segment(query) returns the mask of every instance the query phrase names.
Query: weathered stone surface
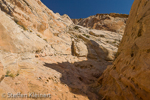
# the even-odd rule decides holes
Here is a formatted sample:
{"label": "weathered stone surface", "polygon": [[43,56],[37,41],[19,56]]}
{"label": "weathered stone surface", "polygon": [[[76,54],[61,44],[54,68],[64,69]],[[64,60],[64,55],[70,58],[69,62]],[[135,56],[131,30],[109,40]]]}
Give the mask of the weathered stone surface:
{"label": "weathered stone surface", "polygon": [[89,29],[81,26],[75,26],[73,27],[78,27],[78,29],[74,29],[74,31],[72,27],[72,30],[68,32],[76,37],[74,37],[74,39],[80,41],[78,40],[83,41],[84,41],[85,45],[86,45],[88,50],[88,54],[87,57],[90,58],[95,59],[99,59],[111,61],[114,60],[116,52],[117,52],[117,48],[122,38],[122,35],[119,34],[114,32],[109,31],[105,31],[93,29]]}
{"label": "weathered stone surface", "polygon": [[87,57],[88,53],[88,51],[87,47],[83,42],[79,41],[75,41],[74,48],[74,49],[76,56],[81,57]]}
{"label": "weathered stone surface", "polygon": [[150,1],[148,0],[135,0],[131,9],[124,36],[119,47],[118,54],[117,52],[116,59],[113,65],[107,68],[99,79],[98,83],[101,85],[99,92],[103,97],[103,100],[148,100],[150,97],[150,82],[149,78],[150,72],[149,66],[150,67],[150,40],[150,26],[149,28],[150,22]]}
{"label": "weathered stone surface", "polygon": [[46,42],[42,40],[44,39],[39,38],[35,33],[31,33],[27,31],[25,31],[18,26],[11,18],[7,16],[4,12],[0,11],[0,23],[1,21],[0,26],[0,49],[7,52],[14,52],[16,53],[27,52],[31,51],[29,52],[36,51],[38,49],[42,49],[46,43]]}
{"label": "weathered stone surface", "polygon": [[[45,94],[50,93],[52,97],[50,98],[53,100],[79,100],[77,99],[86,100],[99,100],[100,96],[96,94],[97,89],[93,85],[100,76],[107,66],[111,64],[115,57],[115,53],[117,52],[117,46],[119,45],[122,35],[115,32],[98,30],[94,29],[90,29],[83,27],[79,25],[74,25],[72,21],[69,16],[65,14],[61,16],[57,13],[55,14],[50,10],[39,0],[0,0],[0,5],[0,44],[0,100],[7,100],[7,98],[1,98],[1,94],[10,92],[15,94],[19,92],[25,94],[31,92],[40,93]],[[73,38],[75,41],[73,50],[72,46],[72,42]],[[72,50],[74,51],[75,55],[72,54]],[[20,98],[17,99],[20,100]]]}
{"label": "weathered stone surface", "polygon": [[17,24],[23,28],[25,30],[32,31],[36,31],[40,32],[42,37],[48,39],[52,38],[54,32],[61,32],[65,30],[72,22],[70,18],[67,15],[61,16],[57,14],[53,13],[54,12],[50,10],[39,0],[7,0],[4,0],[0,1],[0,6],[1,10],[3,11],[10,16],[11,16],[11,20],[12,18],[15,22]]}
{"label": "weathered stone surface", "polygon": [[87,18],[79,19],[72,19],[72,20],[74,23],[75,24],[83,26],[89,28],[100,30],[105,30],[115,32],[122,34],[124,33],[124,31],[127,19],[128,19],[128,15],[124,14],[111,13],[109,14],[98,14],[91,16]]}

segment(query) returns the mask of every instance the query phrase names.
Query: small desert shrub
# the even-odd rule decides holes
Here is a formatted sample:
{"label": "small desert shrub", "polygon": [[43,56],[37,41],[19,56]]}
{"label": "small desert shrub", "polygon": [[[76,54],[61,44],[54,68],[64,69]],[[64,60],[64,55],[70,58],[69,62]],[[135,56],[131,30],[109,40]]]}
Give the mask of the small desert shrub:
{"label": "small desert shrub", "polygon": [[27,28],[25,26],[21,25],[20,26],[25,30],[27,30]]}
{"label": "small desert shrub", "polygon": [[106,43],[109,43],[109,41],[106,41]]}
{"label": "small desert shrub", "polygon": [[47,42],[48,42],[47,39],[42,39],[45,40]]}
{"label": "small desert shrub", "polygon": [[6,74],[7,77],[10,73],[10,71],[7,71]]}
{"label": "small desert shrub", "polygon": [[117,43],[115,39],[113,43]]}
{"label": "small desert shrub", "polygon": [[23,28],[23,30],[28,30],[24,25],[20,24],[18,20],[16,19],[13,20],[17,23],[15,24],[17,24]]}
{"label": "small desert shrub", "polygon": [[18,20],[16,19],[14,19],[15,23],[18,23]]}
{"label": "small desert shrub", "polygon": [[15,75],[11,73],[9,76],[10,77],[14,78],[15,76]]}
{"label": "small desert shrub", "polygon": [[38,33],[37,36],[41,38],[41,37]]}
{"label": "small desert shrub", "polygon": [[36,50],[35,53],[40,53],[42,51],[40,50]]}
{"label": "small desert shrub", "polygon": [[85,34],[83,34],[85,37],[90,38],[90,36]]}
{"label": "small desert shrub", "polygon": [[99,36],[104,38],[106,36],[103,35],[101,35]]}
{"label": "small desert shrub", "polygon": [[10,77],[14,78],[16,76],[12,73],[9,72],[11,71],[7,71],[5,77]]}
{"label": "small desert shrub", "polygon": [[18,70],[16,76],[19,76],[19,72]]}
{"label": "small desert shrub", "polygon": [[79,27],[77,26],[75,26],[74,29],[79,29]]}

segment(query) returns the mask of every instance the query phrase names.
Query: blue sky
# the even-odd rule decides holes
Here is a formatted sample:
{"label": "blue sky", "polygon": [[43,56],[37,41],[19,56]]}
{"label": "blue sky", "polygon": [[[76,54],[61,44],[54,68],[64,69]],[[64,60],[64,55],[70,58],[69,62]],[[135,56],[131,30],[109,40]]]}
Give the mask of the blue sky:
{"label": "blue sky", "polygon": [[89,16],[94,15],[98,13],[116,13],[129,14],[130,10],[134,0],[41,0],[46,6],[56,13],[57,12],[61,14],[61,15],[66,14],[70,16],[72,18],[85,18]]}

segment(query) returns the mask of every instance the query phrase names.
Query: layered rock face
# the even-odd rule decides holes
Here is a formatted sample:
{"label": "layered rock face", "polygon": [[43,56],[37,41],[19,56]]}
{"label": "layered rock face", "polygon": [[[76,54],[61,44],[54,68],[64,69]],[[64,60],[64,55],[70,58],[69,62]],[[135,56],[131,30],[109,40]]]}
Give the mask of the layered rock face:
{"label": "layered rock face", "polygon": [[103,100],[148,100],[150,97],[150,82],[149,78],[150,72],[150,39],[150,26],[150,1],[148,0],[135,0],[131,9],[124,36],[119,47],[118,54],[117,52],[117,57],[112,66],[110,66],[106,69],[101,77],[100,76],[99,83],[100,89],[99,93],[103,96]]}
{"label": "layered rock face", "polygon": [[75,24],[83,26],[89,28],[100,30],[105,30],[115,32],[122,34],[124,33],[125,25],[126,27],[126,22],[128,18],[128,15],[124,14],[121,14],[111,13],[109,14],[98,14],[93,16],[87,17],[89,18],[77,19],[72,19],[72,20]]}
{"label": "layered rock face", "polygon": [[[115,32],[109,31],[105,31],[93,29],[89,29],[78,25],[73,24],[72,20],[66,15],[61,16],[57,13],[55,14],[50,10],[39,0],[0,0],[0,40],[0,100],[7,100],[7,93],[11,93],[15,95],[18,93],[26,94],[33,93],[47,94],[51,94],[51,100],[98,100],[101,98],[97,93],[97,88],[93,87],[93,85],[100,76],[107,66],[111,64],[115,57],[117,50],[119,44],[123,36]],[[22,100],[27,98],[20,98],[19,97],[14,100]],[[49,100],[49,98],[42,98],[45,100]],[[28,98],[30,100],[37,98]]]}
{"label": "layered rock face", "polygon": [[[2,0],[0,1],[1,15],[1,19],[0,17],[1,23],[1,34],[3,34],[4,36],[1,35],[1,41],[3,42],[0,42],[1,47],[7,51],[15,52],[34,51],[37,49],[39,49],[43,48],[46,43],[42,43],[45,41],[39,41],[41,40],[40,38],[42,38],[46,40],[47,41],[51,41],[53,38],[53,34],[55,33],[59,33],[64,32],[69,25],[73,23],[67,15],[61,16],[59,14],[55,14],[44,5],[38,0]],[[32,41],[31,39],[32,37]],[[22,47],[22,51],[21,49]]]}

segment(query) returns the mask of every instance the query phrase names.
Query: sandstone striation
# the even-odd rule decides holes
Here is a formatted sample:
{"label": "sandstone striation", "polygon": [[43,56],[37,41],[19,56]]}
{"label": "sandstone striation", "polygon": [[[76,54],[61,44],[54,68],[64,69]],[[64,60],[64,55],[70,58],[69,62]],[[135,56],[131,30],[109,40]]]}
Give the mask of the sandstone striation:
{"label": "sandstone striation", "polygon": [[[100,100],[101,96],[97,92],[100,88],[95,86],[95,83],[99,78],[107,67],[107,66],[112,64],[112,62],[115,58],[120,42],[122,38],[122,33],[128,16],[124,15],[113,14],[107,15],[96,15],[98,19],[100,19],[102,23],[107,23],[107,25],[111,24],[116,27],[111,29],[97,30],[97,28],[87,28],[79,25],[75,25],[69,17],[68,15],[64,14],[63,16],[50,10],[39,0],[0,0],[0,54],[0,100],[8,100],[8,98],[3,98],[1,95],[4,93],[11,93],[15,94],[19,93],[26,94],[32,92],[44,94],[51,94],[51,100]],[[28,98],[30,100],[37,99],[39,98]],[[44,98],[44,100],[49,100],[49,98]],[[22,100],[26,100],[26,98],[22,98]],[[14,100],[21,100],[19,98]],[[102,16],[105,19],[101,19]],[[116,22],[116,25],[112,24]],[[136,48],[136,45],[132,48]],[[141,32],[144,33],[143,29]],[[131,33],[127,31],[128,34]],[[100,92],[102,96],[103,93]],[[96,85],[99,86],[99,83]],[[130,45],[133,43],[129,43]],[[121,52],[121,48],[119,51]]]}
{"label": "sandstone striation", "polygon": [[122,34],[124,33],[124,31],[127,19],[128,19],[128,15],[124,14],[111,13],[109,14],[98,14],[91,16],[87,18],[73,19],[72,20],[74,23],[75,24],[83,26],[89,28],[100,30],[105,30],[115,32]]}
{"label": "sandstone striation", "polygon": [[110,65],[107,69],[106,69],[101,77],[100,77],[98,82],[100,87],[99,93],[101,94],[103,98],[102,100],[148,100],[150,97],[150,85],[149,87],[150,82],[149,78],[150,72],[149,68],[150,66],[150,42],[149,38],[150,36],[149,34],[150,30],[149,26],[150,20],[150,1],[148,0],[135,0],[131,9],[129,17],[123,38],[119,47],[118,54],[117,52],[116,59],[111,67]]}

